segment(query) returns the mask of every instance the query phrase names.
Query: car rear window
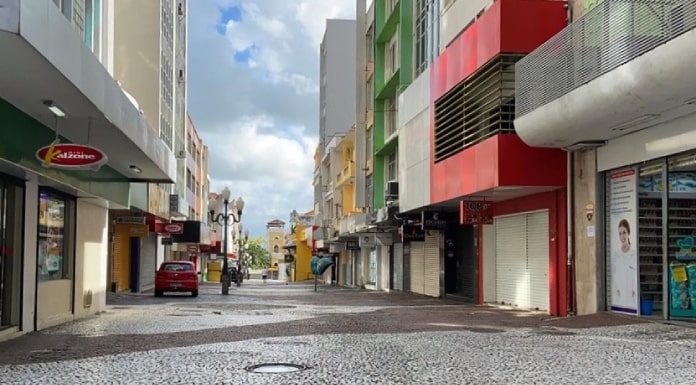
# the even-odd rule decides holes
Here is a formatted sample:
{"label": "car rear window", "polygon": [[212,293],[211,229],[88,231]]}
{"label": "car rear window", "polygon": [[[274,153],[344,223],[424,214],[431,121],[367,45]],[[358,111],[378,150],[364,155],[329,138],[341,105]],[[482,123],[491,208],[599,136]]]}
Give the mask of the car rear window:
{"label": "car rear window", "polygon": [[193,269],[192,265],[188,264],[164,264],[162,268],[163,271],[192,271]]}

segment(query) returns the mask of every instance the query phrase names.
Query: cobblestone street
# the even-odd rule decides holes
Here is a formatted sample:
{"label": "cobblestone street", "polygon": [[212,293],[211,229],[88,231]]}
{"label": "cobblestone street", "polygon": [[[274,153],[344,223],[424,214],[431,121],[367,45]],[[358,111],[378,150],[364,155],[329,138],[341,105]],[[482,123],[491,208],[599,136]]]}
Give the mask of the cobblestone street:
{"label": "cobblestone street", "polygon": [[[477,384],[692,384],[696,374],[696,330],[654,323],[636,323],[636,319],[607,314],[585,317],[555,319],[544,315],[394,293],[383,293],[323,287],[315,294],[311,285],[301,284],[288,285],[266,284],[251,280],[225,298],[219,295],[219,286],[204,286],[198,299],[182,296],[114,295],[106,312],[97,316],[0,343],[0,383],[71,384],[99,383],[148,384],[156,383],[297,384],[434,384],[470,383]],[[248,365],[283,362],[309,366],[307,370],[286,374],[259,374],[246,371]]]}

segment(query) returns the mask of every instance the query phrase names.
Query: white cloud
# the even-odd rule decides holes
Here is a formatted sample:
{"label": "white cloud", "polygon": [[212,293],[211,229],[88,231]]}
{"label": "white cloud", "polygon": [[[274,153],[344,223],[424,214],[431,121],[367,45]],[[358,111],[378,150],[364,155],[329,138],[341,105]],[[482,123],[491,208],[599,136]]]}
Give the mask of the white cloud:
{"label": "white cloud", "polygon": [[[242,196],[247,203],[243,221],[253,235],[264,235],[266,222],[276,218],[286,220],[291,210],[306,211],[313,207],[313,158],[318,136],[319,43],[323,35],[326,18],[353,18],[355,0],[311,0],[289,1],[267,0],[198,0],[189,2],[189,111],[205,143],[210,148],[210,172],[212,189],[219,190],[228,185],[234,196]],[[233,6],[241,9],[241,18],[237,21],[230,20],[220,34],[217,30],[222,11]],[[235,54],[247,52],[246,60],[235,61]]]}
{"label": "white cloud", "polygon": [[355,19],[355,1],[338,1],[316,0],[302,0],[295,6],[295,17],[302,27],[304,32],[311,40],[314,45],[318,47],[322,40],[326,24],[326,19],[339,18]]}

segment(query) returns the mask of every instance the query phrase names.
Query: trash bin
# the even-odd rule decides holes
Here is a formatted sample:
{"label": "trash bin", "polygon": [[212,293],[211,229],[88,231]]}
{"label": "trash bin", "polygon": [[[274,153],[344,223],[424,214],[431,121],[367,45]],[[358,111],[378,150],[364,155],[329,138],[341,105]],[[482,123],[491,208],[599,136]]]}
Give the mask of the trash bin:
{"label": "trash bin", "polygon": [[648,316],[652,315],[653,311],[653,304],[654,304],[653,300],[647,299],[642,299],[640,305],[641,315],[645,315]]}

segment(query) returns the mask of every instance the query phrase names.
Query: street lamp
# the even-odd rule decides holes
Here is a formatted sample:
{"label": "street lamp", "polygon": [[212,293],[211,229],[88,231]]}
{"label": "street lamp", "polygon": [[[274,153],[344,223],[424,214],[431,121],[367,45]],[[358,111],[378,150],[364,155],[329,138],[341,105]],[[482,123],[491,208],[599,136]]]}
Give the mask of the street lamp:
{"label": "street lamp", "polygon": [[[228,213],[228,207],[229,203],[230,191],[226,186],[217,200],[211,200],[208,207],[211,221],[219,225],[223,226],[224,235],[223,242],[223,270],[221,275],[222,295],[229,295],[229,288],[231,284],[231,278],[228,271],[228,260],[227,256],[228,248],[228,223],[239,223],[241,220],[242,211],[244,206],[244,202],[240,196],[237,201],[233,201],[233,205],[236,209],[237,212]],[[219,206],[219,198],[222,198],[223,208],[224,206],[223,213],[217,213]]]}

